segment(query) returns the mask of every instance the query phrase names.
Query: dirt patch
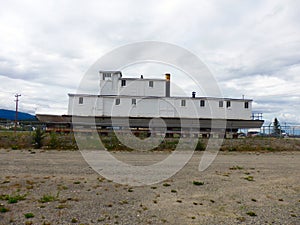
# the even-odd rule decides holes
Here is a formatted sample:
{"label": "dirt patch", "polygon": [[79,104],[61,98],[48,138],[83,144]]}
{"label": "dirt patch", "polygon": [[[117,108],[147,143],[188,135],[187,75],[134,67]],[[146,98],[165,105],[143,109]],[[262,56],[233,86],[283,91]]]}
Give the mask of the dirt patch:
{"label": "dirt patch", "polygon": [[[202,153],[197,151],[187,165],[174,176],[167,180],[151,186],[135,187],[117,184],[102,177],[91,169],[78,151],[56,151],[0,150],[1,165],[0,192],[0,224],[164,224],[298,224],[300,216],[300,186],[299,182],[300,152],[253,153],[221,152],[210,167],[204,172],[198,172],[198,166]],[[148,165],[151,160],[155,162],[166,157],[170,153],[162,152],[116,152],[111,154],[134,164],[140,164],[144,160]]]}

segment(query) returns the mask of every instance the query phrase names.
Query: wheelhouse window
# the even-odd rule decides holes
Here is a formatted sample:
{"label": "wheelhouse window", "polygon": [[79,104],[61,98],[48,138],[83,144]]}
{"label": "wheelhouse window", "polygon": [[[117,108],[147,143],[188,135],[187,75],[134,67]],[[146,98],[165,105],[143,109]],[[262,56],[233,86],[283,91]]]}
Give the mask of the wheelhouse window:
{"label": "wheelhouse window", "polygon": [[244,108],[248,109],[249,107],[249,102],[244,102]]}
{"label": "wheelhouse window", "polygon": [[219,101],[219,107],[222,108],[223,108],[224,104],[223,105],[223,101]]}
{"label": "wheelhouse window", "polygon": [[79,104],[83,104],[83,97],[79,97]]}
{"label": "wheelhouse window", "polygon": [[103,80],[106,80],[106,78],[111,78],[111,73],[103,73]]}
{"label": "wheelhouse window", "polygon": [[121,80],[121,86],[126,86],[126,80]]}
{"label": "wheelhouse window", "polygon": [[115,105],[120,105],[120,99],[118,97],[115,101]]}
{"label": "wheelhouse window", "polygon": [[132,105],[136,105],[136,99],[132,99]]}
{"label": "wheelhouse window", "polygon": [[231,101],[227,101],[226,103],[226,107],[229,108],[231,107]]}
{"label": "wheelhouse window", "polygon": [[154,82],[153,81],[149,81],[149,87],[154,87]]}
{"label": "wheelhouse window", "polygon": [[181,106],[185,107],[186,105],[186,100],[181,100]]}
{"label": "wheelhouse window", "polygon": [[200,107],[205,107],[205,100],[200,100]]}

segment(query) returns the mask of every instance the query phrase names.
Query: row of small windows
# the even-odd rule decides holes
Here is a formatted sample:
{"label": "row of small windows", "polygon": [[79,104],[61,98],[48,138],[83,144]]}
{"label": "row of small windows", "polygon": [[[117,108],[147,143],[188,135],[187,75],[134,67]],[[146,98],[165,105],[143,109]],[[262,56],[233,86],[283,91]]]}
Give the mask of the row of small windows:
{"label": "row of small windows", "polygon": [[[205,107],[205,100],[200,100],[200,107]],[[231,106],[231,101],[226,101],[226,108],[230,108]],[[181,106],[184,107],[186,106],[186,100],[181,100]],[[219,107],[222,108],[224,107],[224,101],[219,101]],[[249,102],[244,102],[244,108],[248,109],[249,107]]]}
{"label": "row of small windows", "polygon": [[[200,100],[200,107],[205,107],[205,100]],[[226,108],[230,108],[231,106],[231,101],[226,101]],[[184,100],[181,100],[181,106],[184,107],[186,106],[186,100],[182,99]],[[115,105],[120,105],[121,102],[119,98],[115,100]],[[244,102],[244,108],[248,109],[249,107],[249,102]],[[224,103],[223,101],[219,101],[219,107],[222,108],[224,107]],[[79,104],[83,104],[83,97],[79,97]],[[132,99],[132,105],[136,105],[137,103],[136,99]]]}
{"label": "row of small windows", "polygon": [[[115,105],[120,105],[121,102],[120,99],[116,99],[115,101]],[[136,105],[137,102],[136,99],[132,99],[132,101],[131,99],[132,105]]]}
{"label": "row of small windows", "polygon": [[[200,107],[205,107],[205,100],[200,100]],[[181,106],[184,107],[186,106],[186,100],[181,100]]]}
{"label": "row of small windows", "polygon": [[[153,81],[149,81],[148,83],[149,87],[153,88],[154,86],[154,82]],[[121,80],[121,85],[122,87],[126,86],[126,80]]]}

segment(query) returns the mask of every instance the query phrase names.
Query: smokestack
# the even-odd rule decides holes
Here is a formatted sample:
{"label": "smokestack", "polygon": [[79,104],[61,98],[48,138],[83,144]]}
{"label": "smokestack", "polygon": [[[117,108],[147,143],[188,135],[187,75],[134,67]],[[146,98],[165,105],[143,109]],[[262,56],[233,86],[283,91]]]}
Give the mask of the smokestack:
{"label": "smokestack", "polygon": [[192,98],[195,98],[196,94],[196,92],[194,90],[192,93]]}
{"label": "smokestack", "polygon": [[165,88],[166,92],[166,97],[170,97],[170,76],[172,76],[168,73],[165,74],[166,84],[166,90]]}

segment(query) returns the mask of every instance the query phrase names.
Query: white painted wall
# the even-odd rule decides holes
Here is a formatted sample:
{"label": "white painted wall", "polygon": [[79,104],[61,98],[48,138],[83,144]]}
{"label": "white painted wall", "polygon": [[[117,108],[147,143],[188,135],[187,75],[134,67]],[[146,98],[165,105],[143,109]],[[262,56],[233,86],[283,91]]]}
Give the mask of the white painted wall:
{"label": "white painted wall", "polygon": [[[226,100],[224,100],[223,107],[219,107],[219,101],[223,99],[205,99],[205,107],[200,107],[200,98],[177,98],[173,97],[167,98],[145,97],[117,96],[97,96],[69,95],[69,105],[68,114],[72,115],[87,116],[117,116],[148,117],[170,117],[193,118],[216,118],[239,119],[244,119],[248,120],[251,119],[252,109],[252,100],[237,100],[231,99],[231,107],[227,108],[226,105]],[[249,101],[249,108],[244,108],[244,103]],[[83,97],[83,103],[79,105],[79,97]],[[182,99],[186,101],[185,106],[181,106]],[[131,104],[134,97],[136,100],[136,105]],[[120,104],[116,106],[116,99],[120,99]]]}
{"label": "white painted wall", "polygon": [[[133,80],[129,79],[125,79],[126,83],[126,86],[121,86],[121,80],[119,80],[119,95],[143,96],[147,97],[148,96],[166,97],[165,96],[166,80],[160,80],[156,79],[152,80],[146,79],[135,79]],[[151,80],[153,83],[153,87],[149,87],[149,83]]]}
{"label": "white painted wall", "polygon": [[[118,95],[141,96],[153,96],[162,97],[166,96],[166,80],[162,79],[137,79],[125,78],[121,78],[121,74],[115,74],[111,73],[111,77],[106,77],[103,81],[103,75],[104,74],[100,73],[100,90],[99,94],[102,95]],[[153,82],[153,87],[150,87],[149,84],[150,81]],[[122,81],[123,79],[126,84],[127,85],[123,86],[122,85]]]}
{"label": "white painted wall", "polygon": [[[239,119],[251,120],[252,108],[252,100],[235,99],[202,98],[205,102],[205,106],[201,108],[200,104],[201,98],[177,97],[166,97],[166,80],[162,79],[140,79],[122,78],[121,72],[117,71],[100,71],[100,95],[75,95],[69,94],[69,101],[68,114],[82,116],[111,116],[120,117],[124,116],[139,117],[158,117],[203,118],[216,118]],[[246,109],[244,105],[246,101],[249,102],[249,107]],[[149,81],[153,81],[153,87],[149,87]],[[223,101],[223,107],[219,107],[219,101]],[[226,102],[231,101],[231,106],[227,107]],[[136,104],[132,104],[132,98],[136,99]],[[122,86],[122,80],[125,80],[126,84]],[[186,102],[182,107],[182,100]],[[116,104],[117,98],[120,104]],[[80,103],[80,97],[83,100]]]}

